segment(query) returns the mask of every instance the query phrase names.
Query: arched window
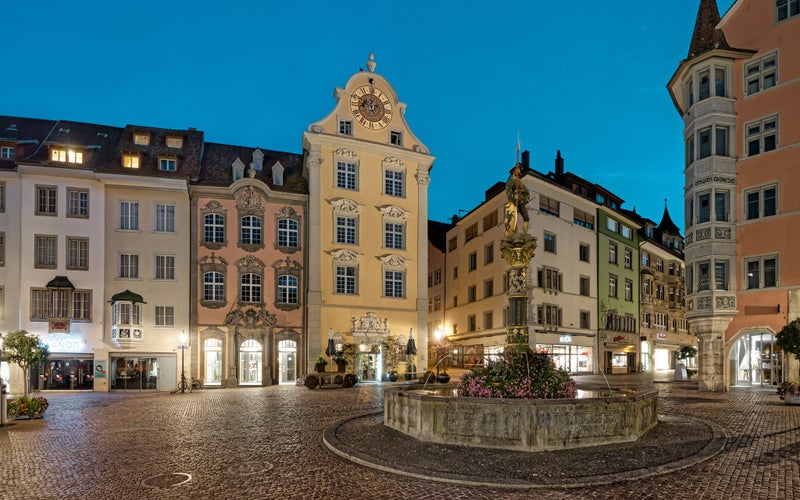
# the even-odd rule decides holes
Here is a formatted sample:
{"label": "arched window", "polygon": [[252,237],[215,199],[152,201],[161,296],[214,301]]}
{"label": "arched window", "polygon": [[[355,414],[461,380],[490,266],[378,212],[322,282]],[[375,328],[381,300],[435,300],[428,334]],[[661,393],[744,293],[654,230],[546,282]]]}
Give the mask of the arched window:
{"label": "arched window", "polygon": [[251,216],[244,216],[241,221],[241,244],[246,245],[261,245],[262,241],[262,222],[259,217]]}
{"label": "arched window", "polygon": [[208,272],[204,274],[203,293],[203,301],[225,301],[224,288],[224,274],[217,272]]}
{"label": "arched window", "polygon": [[278,276],[278,303],[291,304],[298,304],[298,281],[297,277],[289,275]]}
{"label": "arched window", "polygon": [[240,288],[240,302],[251,302],[260,303],[262,299],[262,279],[260,275],[251,273],[241,275]]}
{"label": "arched window", "polygon": [[205,374],[203,383],[206,385],[220,385],[222,380],[223,342],[219,339],[208,339],[203,342],[205,369]]}
{"label": "arched window", "polygon": [[225,219],[223,215],[216,213],[213,213],[204,215],[203,239],[204,243],[224,243],[225,239]]}

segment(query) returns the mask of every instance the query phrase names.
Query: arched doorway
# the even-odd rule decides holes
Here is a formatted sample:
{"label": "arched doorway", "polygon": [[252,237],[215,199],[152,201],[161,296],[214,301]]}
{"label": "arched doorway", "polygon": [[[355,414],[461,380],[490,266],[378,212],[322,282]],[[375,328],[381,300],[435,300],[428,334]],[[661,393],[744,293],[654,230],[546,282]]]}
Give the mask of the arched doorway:
{"label": "arched doorway", "polygon": [[239,354],[239,364],[240,368],[239,379],[239,385],[262,385],[263,349],[261,343],[255,340],[251,339],[245,341],[240,345]]}
{"label": "arched doorway", "polygon": [[780,357],[776,351],[775,338],[771,332],[747,332],[735,340],[729,352],[729,380],[730,386],[767,386],[776,385],[780,382],[781,370]]}
{"label": "arched doorway", "polygon": [[297,345],[295,341],[289,340],[283,340],[278,343],[279,371],[279,383],[282,384],[294,383],[297,371],[296,369],[297,357]]}
{"label": "arched doorway", "polygon": [[204,376],[203,385],[221,385],[222,379],[222,364],[223,360],[222,345],[222,340],[218,339],[208,339],[203,342],[204,360]]}

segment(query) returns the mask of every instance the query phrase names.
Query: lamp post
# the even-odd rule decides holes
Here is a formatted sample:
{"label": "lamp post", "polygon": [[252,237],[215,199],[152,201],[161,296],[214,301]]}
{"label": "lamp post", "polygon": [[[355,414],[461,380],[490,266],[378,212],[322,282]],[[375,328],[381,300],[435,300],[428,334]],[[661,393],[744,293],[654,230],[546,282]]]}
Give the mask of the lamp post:
{"label": "lamp post", "polygon": [[181,378],[179,388],[181,393],[185,393],[185,390],[187,385],[185,375],[185,351],[188,347],[188,337],[184,331],[182,331],[178,338],[179,340],[179,349],[181,349]]}

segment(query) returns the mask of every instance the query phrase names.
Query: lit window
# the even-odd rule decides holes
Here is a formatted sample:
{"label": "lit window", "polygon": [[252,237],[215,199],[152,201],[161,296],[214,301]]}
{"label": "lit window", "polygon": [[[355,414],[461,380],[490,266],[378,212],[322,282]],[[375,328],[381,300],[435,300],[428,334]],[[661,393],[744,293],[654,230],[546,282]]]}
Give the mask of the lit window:
{"label": "lit window", "polygon": [[134,144],[139,145],[149,145],[150,139],[150,138],[149,134],[145,133],[134,133]]}
{"label": "lit window", "polygon": [[122,154],[122,166],[125,168],[138,169],[140,164],[139,160],[139,156],[135,154]]}
{"label": "lit window", "polygon": [[166,139],[166,146],[169,148],[173,148],[178,149],[182,148],[183,141],[182,137],[178,136],[167,136]]}
{"label": "lit window", "polygon": [[15,149],[14,147],[2,146],[4,147],[0,147],[0,159],[14,159],[15,157]]}
{"label": "lit window", "polygon": [[168,158],[164,157],[159,159],[159,169],[163,171],[176,171],[176,158]]}
{"label": "lit window", "polygon": [[51,160],[56,162],[67,163],[79,164],[83,163],[83,153],[79,151],[68,149],[53,148],[51,151]]}

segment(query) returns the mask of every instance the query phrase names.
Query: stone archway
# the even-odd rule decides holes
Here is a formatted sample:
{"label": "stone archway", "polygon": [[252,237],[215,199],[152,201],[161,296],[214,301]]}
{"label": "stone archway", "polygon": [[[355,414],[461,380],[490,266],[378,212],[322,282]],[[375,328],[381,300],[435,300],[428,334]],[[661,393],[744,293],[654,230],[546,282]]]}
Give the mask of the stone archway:
{"label": "stone archway", "polygon": [[767,387],[781,383],[783,374],[782,357],[777,351],[775,344],[775,337],[777,333],[770,327],[766,326],[745,327],[739,331],[724,345],[724,372],[726,389],[733,387]]}

